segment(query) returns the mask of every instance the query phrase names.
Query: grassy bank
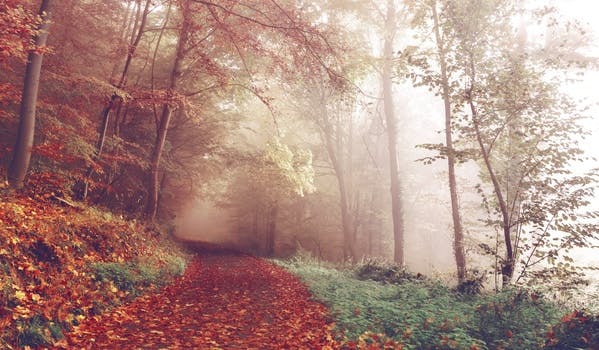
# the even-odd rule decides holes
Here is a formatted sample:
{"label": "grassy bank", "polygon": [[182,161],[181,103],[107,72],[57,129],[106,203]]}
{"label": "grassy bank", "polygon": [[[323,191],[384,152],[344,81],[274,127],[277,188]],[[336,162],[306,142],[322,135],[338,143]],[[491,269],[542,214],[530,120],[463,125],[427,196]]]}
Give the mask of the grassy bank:
{"label": "grassy bank", "polygon": [[290,260],[276,262],[305,280],[315,297],[330,307],[340,335],[344,340],[347,348],[370,348],[435,349],[540,349],[544,347],[555,349],[593,348],[593,333],[598,325],[597,318],[591,319],[581,313],[564,315],[564,310],[551,303],[544,301],[541,295],[522,290],[512,289],[499,293],[477,294],[475,290],[463,290],[459,292],[444,286],[441,282],[408,273],[394,266],[373,262],[367,262],[351,268],[337,269],[310,259],[295,258]]}

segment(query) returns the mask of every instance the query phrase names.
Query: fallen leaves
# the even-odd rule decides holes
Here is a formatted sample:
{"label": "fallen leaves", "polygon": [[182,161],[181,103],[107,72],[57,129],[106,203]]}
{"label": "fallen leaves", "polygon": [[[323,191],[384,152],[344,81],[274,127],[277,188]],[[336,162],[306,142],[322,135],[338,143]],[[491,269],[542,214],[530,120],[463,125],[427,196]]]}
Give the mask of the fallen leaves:
{"label": "fallen leaves", "polygon": [[278,349],[285,348],[308,349],[340,349],[332,334],[332,327],[327,310],[323,305],[312,300],[308,289],[293,275],[260,259],[243,255],[209,255],[195,259],[184,275],[158,293],[141,297],[105,316],[85,321],[68,336],[68,346],[61,346],[57,348],[78,348],[95,349],[108,348],[131,349],[147,348],[162,349],[186,349],[191,348],[214,349]]}
{"label": "fallen leaves", "polygon": [[0,192],[0,348],[13,348],[24,347],[33,338],[25,335],[31,330],[48,342],[61,338],[61,332],[68,332],[73,325],[97,315],[100,309],[130,300],[131,296],[112,285],[113,290],[107,290],[112,286],[96,281],[90,270],[90,265],[97,262],[128,261],[141,258],[147,250],[157,255],[164,251],[164,243],[146,234],[143,226],[135,221],[126,221],[92,208],[76,209],[61,206],[51,201],[45,192],[6,195]]}

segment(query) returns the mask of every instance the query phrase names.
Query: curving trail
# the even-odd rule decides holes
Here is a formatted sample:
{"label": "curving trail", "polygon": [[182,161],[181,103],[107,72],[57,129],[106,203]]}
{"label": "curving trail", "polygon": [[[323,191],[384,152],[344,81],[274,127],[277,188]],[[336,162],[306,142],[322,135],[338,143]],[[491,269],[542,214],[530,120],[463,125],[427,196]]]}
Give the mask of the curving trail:
{"label": "curving trail", "polygon": [[144,296],[97,319],[85,322],[68,336],[68,348],[79,349],[330,349],[339,347],[331,333],[332,324],[323,305],[311,300],[309,291],[295,276],[263,260],[251,256],[235,254],[212,254],[199,255],[190,265],[184,275],[158,293]]}

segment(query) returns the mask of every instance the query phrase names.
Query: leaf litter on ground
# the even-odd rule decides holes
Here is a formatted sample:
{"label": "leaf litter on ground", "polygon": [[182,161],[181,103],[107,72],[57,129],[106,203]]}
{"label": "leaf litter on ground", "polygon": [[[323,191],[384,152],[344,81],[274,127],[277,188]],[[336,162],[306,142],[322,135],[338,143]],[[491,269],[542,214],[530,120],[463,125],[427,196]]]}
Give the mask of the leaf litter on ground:
{"label": "leaf litter on ground", "polygon": [[256,257],[239,254],[208,254],[196,258],[189,266],[184,275],[158,292],[142,296],[131,303],[116,309],[112,313],[86,320],[65,338],[56,348],[114,349],[331,349],[340,347],[332,333],[334,326],[325,306],[313,300],[307,287],[296,277],[282,269]]}

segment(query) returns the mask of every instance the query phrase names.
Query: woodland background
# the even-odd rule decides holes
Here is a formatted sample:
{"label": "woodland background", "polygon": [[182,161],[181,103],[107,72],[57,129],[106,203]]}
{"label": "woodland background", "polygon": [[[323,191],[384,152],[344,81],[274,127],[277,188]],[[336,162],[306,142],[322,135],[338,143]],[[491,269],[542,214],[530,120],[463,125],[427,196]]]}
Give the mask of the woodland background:
{"label": "woodland background", "polygon": [[[42,1],[42,10],[38,2],[7,0],[0,7],[0,158],[11,188],[40,193],[69,203],[84,201],[120,215],[178,227],[181,235],[227,242],[257,254],[286,256],[302,248],[322,259],[340,261],[374,257],[388,258],[415,271],[453,273],[446,277],[459,283],[483,279],[492,290],[515,283],[581,292],[589,268],[574,261],[577,252],[597,246],[596,162],[583,152],[584,138],[592,132],[590,101],[578,101],[568,86],[597,72],[592,29],[544,2],[478,1],[246,1],[230,0]],[[14,152],[25,139],[18,124],[26,117],[20,98],[33,91],[23,81],[27,62],[43,56],[38,94],[34,100],[35,133],[32,147],[20,147],[33,155],[27,168]],[[219,210],[199,223],[193,218],[215,208]],[[198,215],[198,200],[207,209]],[[203,224],[203,233],[190,231]],[[587,290],[596,294],[596,281]]]}

